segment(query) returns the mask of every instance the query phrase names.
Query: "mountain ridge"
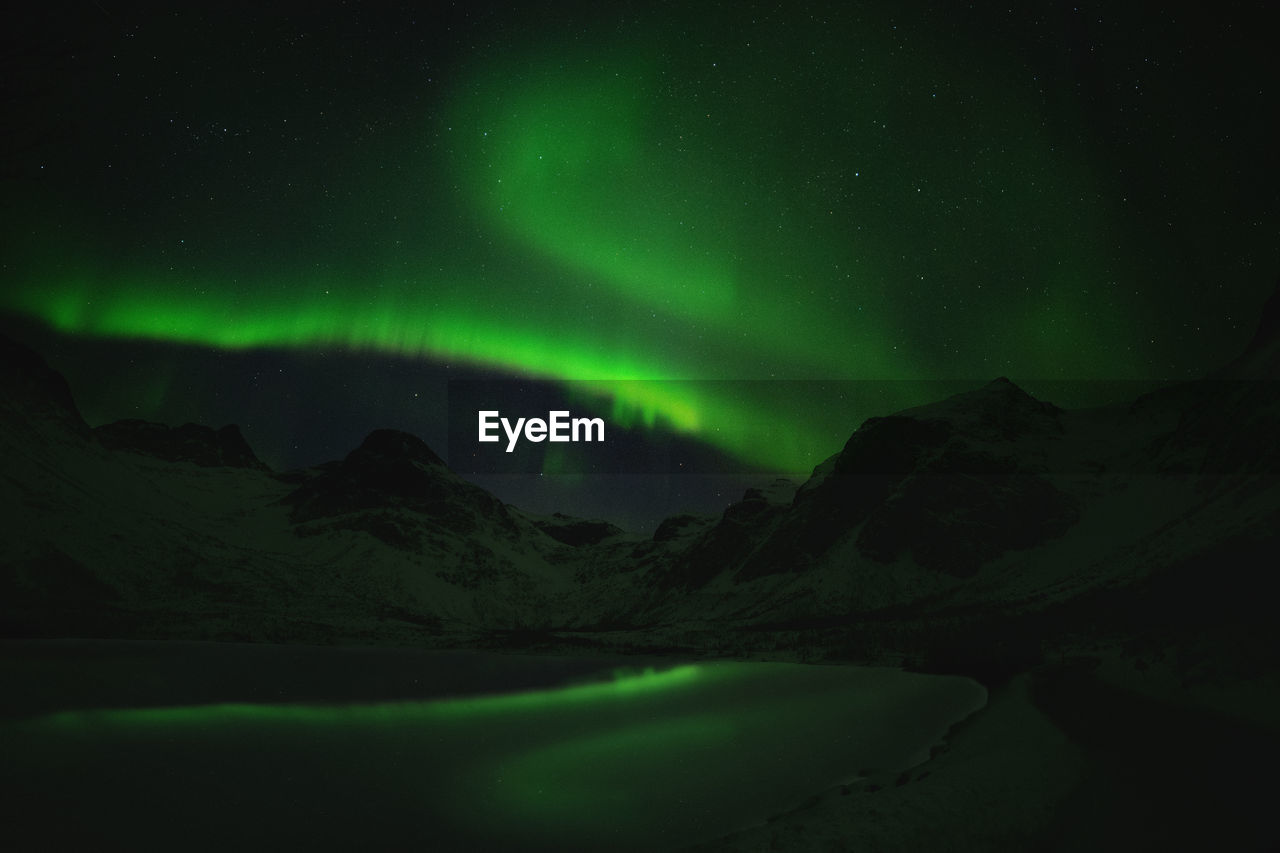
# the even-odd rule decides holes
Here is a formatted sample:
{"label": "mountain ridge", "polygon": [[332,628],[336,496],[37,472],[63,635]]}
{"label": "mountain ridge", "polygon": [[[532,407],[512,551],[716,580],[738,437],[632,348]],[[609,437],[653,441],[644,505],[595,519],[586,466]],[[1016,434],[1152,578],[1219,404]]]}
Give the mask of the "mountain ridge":
{"label": "mountain ridge", "polygon": [[[918,660],[941,659],[939,624],[962,612],[984,624],[1058,611],[1106,589],[1138,587],[1230,541],[1257,550],[1256,529],[1277,519],[1275,434],[1280,424],[1274,381],[1237,378],[1274,354],[1275,297],[1242,356],[1211,376],[1145,395],[1129,404],[1074,411],[1035,398],[1004,376],[936,402],[868,419],[804,482],[749,489],[716,518],[672,517],[645,538],[600,521],[525,513],[454,474],[423,441],[407,433],[376,429],[344,459],[297,471],[274,473],[258,460],[236,429],[123,422],[88,430],[60,376],[12,341],[0,425],[12,459],[6,503],[20,535],[4,545],[8,635],[67,635],[85,618],[103,635],[434,644],[507,642],[514,631],[553,644],[590,636],[657,647],[765,647],[799,631],[830,654],[906,653]],[[894,612],[915,626],[894,640],[882,628]],[[59,616],[59,583],[78,589],[74,607]]]}

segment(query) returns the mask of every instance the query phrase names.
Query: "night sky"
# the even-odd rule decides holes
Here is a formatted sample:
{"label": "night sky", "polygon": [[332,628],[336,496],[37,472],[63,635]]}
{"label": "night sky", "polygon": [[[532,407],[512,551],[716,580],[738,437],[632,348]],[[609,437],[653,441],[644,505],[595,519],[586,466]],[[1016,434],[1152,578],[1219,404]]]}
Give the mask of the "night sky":
{"label": "night sky", "polygon": [[[912,5],[896,4],[600,4],[529,6],[186,4],[165,11],[106,1],[49,5],[5,26],[4,328],[33,344],[65,375],[91,424],[132,416],[165,422],[238,423],[261,457],[279,469],[341,457],[374,427],[406,428],[437,444],[444,429],[445,379],[475,376],[602,381],[719,452],[799,472],[835,452],[864,416],[887,413],[823,395],[773,408],[734,385],[637,385],[628,379],[929,380],[1144,380],[1193,378],[1231,358],[1248,338],[1280,268],[1280,174],[1276,168],[1278,75],[1261,4],[1147,13],[1126,4]],[[627,498],[577,480],[581,501],[622,518]],[[539,485],[523,481],[499,495],[536,504]],[[683,509],[668,482],[661,513]]]}

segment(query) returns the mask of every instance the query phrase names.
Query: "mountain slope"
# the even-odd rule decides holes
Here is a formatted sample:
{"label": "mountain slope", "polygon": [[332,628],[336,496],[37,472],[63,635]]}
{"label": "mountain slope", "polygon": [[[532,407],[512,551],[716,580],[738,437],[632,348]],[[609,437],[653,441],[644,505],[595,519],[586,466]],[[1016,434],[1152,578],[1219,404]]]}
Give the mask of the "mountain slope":
{"label": "mountain slope", "polygon": [[456,475],[419,438],[378,430],[342,460],[300,471],[275,473],[259,462],[236,429],[120,422],[90,430],[77,413],[65,382],[32,353],[7,341],[0,429],[6,461],[0,486],[5,516],[17,532],[1,545],[4,627],[9,634],[218,637],[447,643],[495,632],[627,632],[660,645],[777,642],[777,631],[801,632],[825,647],[885,649],[936,659],[959,625],[993,625],[1076,609],[1118,591],[1189,589],[1206,579],[1170,580],[1229,554],[1265,561],[1280,514],[1277,372],[1276,298],[1239,360],[1203,380],[1174,385],[1119,406],[1069,411],[1036,399],[1005,378],[937,402],[865,421],[807,482],[752,488],[718,518],[676,517],[645,539],[603,522],[523,513]]}

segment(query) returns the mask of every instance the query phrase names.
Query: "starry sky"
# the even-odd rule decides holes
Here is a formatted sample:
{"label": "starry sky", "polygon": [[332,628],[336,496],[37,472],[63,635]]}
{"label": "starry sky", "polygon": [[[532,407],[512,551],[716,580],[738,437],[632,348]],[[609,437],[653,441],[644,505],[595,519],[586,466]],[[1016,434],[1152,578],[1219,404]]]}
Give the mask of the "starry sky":
{"label": "starry sky", "polygon": [[[1069,404],[1086,404],[1113,380],[1141,382],[1199,376],[1242,348],[1280,269],[1280,182],[1275,164],[1277,75],[1260,4],[1160,13],[1105,4],[712,4],[184,4],[168,9],[100,1],[47,4],[7,31],[3,232],[4,330],[32,343],[67,377],[91,424],[132,416],[165,422],[238,423],[263,458],[279,469],[341,457],[374,427],[406,428],[438,446],[445,431],[446,379],[482,376],[553,383],[596,379],[618,408],[640,411],[744,464],[800,473],[836,451],[862,418],[935,397],[937,381],[977,384],[1003,374],[1025,385],[1076,379]],[[877,381],[878,395],[813,393],[799,380]],[[547,484],[486,483],[508,499],[537,503]],[[626,515],[616,489],[597,482],[588,503]]]}

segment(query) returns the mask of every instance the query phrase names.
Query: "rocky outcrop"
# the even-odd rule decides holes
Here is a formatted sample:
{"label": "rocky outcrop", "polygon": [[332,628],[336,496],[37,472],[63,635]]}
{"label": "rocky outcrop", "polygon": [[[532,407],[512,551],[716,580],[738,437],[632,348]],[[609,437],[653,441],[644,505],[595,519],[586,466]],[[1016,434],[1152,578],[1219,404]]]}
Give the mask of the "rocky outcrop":
{"label": "rocky outcrop", "polygon": [[[517,529],[505,505],[491,494],[457,477],[423,441],[410,434],[392,430],[376,430],[339,464],[326,466],[283,499],[291,508],[291,519],[296,525],[324,519],[344,518],[339,527],[368,526],[367,532],[399,548],[415,538],[405,525],[412,523],[385,515],[388,510],[407,511],[436,527],[461,535],[470,534],[492,523],[513,536]],[[384,513],[377,518],[356,519],[353,514]]]}
{"label": "rocky outcrop", "polygon": [[575,518],[561,513],[553,513],[551,517],[546,519],[535,519],[533,525],[556,541],[575,547],[595,545],[607,539],[623,534],[622,528],[603,520],[591,520]]}
{"label": "rocky outcrop", "polygon": [[689,543],[673,562],[662,582],[677,588],[695,588],[701,586],[723,571],[743,565],[777,522],[788,512],[788,504],[770,501],[766,493],[758,489],[747,489],[741,500],[731,504],[717,521]]}
{"label": "rocky outcrop", "polygon": [[770,527],[755,526],[753,542],[738,540],[737,553],[746,555],[736,565],[734,578],[741,583],[769,575],[802,572],[840,543],[852,537],[860,555],[882,563],[907,556],[923,568],[958,576],[972,575],[984,563],[1011,549],[1027,548],[1063,533],[1079,518],[1073,502],[1023,459],[1016,446],[1019,441],[1051,438],[1062,434],[1061,409],[1036,399],[1003,377],[977,390],[960,394],[936,404],[885,417],[870,418],[852,435],[841,452],[812,482],[799,490],[791,506]]}
{"label": "rocky outcrop", "polygon": [[1029,548],[1064,534],[1080,518],[1074,501],[1037,474],[1023,470],[1013,459],[955,447],[920,465],[918,469],[899,483],[894,493],[872,512],[856,538],[859,553],[881,562],[890,562],[909,554],[920,567],[963,577],[975,574],[982,565],[1010,550]]}
{"label": "rocky outcrop", "polygon": [[657,527],[652,537],[653,542],[667,542],[696,534],[715,522],[713,518],[692,514],[681,514],[666,518]]}
{"label": "rocky outcrop", "polygon": [[234,467],[267,470],[267,466],[258,459],[236,425],[228,425],[216,430],[206,426],[190,423],[175,427],[133,419],[127,419],[100,426],[93,430],[94,435],[104,447],[109,449],[136,452],[175,462],[187,462],[204,467]]}

